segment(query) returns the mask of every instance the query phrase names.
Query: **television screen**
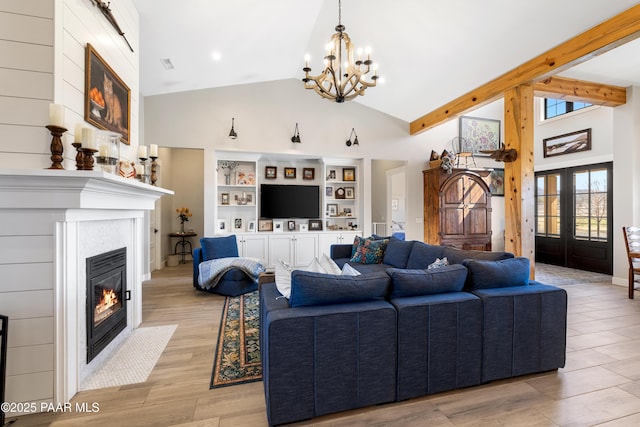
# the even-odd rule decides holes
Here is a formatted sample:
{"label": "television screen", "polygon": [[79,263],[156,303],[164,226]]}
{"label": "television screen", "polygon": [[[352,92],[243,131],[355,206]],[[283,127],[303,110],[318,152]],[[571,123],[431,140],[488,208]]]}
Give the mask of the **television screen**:
{"label": "television screen", "polygon": [[320,193],[319,186],[299,185],[262,184],[260,191],[260,217],[265,219],[286,218],[304,218],[311,219],[320,217]]}

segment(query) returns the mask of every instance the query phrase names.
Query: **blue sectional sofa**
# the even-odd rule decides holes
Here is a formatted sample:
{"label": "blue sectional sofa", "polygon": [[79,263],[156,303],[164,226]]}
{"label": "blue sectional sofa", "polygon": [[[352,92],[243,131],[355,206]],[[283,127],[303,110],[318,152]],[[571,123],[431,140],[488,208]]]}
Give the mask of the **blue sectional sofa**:
{"label": "blue sectional sofa", "polygon": [[[382,263],[365,264],[352,262],[353,245],[333,245],[332,256],[338,265],[349,264],[363,273],[358,276],[333,275],[295,270],[291,275],[291,294],[289,300],[281,296],[275,283],[262,284],[260,295],[260,336],[264,387],[269,425],[289,423],[341,411],[412,398],[515,376],[558,369],[565,364],[567,296],[565,290],[529,280],[529,260],[504,252],[465,251],[417,242],[392,239],[387,242]],[[428,270],[429,265],[444,257],[452,264]]]}

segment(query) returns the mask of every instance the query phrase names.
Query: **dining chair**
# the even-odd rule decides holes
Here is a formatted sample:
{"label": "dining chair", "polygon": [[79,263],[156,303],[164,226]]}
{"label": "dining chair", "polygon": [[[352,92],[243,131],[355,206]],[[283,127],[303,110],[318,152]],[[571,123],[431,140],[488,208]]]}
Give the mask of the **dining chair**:
{"label": "dining chair", "polygon": [[625,246],[629,265],[628,280],[628,298],[633,300],[634,296],[636,274],[640,274],[640,227],[627,226],[629,227],[622,227],[625,241]]}

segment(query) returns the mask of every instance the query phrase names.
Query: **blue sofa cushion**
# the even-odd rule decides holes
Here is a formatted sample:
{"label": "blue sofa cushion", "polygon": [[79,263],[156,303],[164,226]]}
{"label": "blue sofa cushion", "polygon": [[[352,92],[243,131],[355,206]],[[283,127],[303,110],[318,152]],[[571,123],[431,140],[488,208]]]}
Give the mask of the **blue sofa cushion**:
{"label": "blue sofa cushion", "polygon": [[447,257],[450,264],[461,264],[466,259],[486,260],[493,261],[514,258],[513,254],[509,252],[499,252],[472,250],[466,250],[449,247],[444,247],[443,255]]}
{"label": "blue sofa cushion", "polygon": [[[445,246],[432,245],[422,242],[416,241],[412,247],[407,263],[406,268],[411,269],[425,269],[437,259],[443,257]],[[449,263],[453,263],[450,259]]]}
{"label": "blue sofa cushion", "polygon": [[357,246],[354,242],[354,252],[350,261],[354,263],[369,264],[378,264],[382,263],[389,240],[374,240],[370,238],[364,239],[356,236],[358,242]]}
{"label": "blue sofa cushion", "polygon": [[414,241],[410,241],[400,240],[392,237],[389,241],[387,245],[383,259],[383,263],[396,268],[406,268],[410,253],[414,244]]}
{"label": "blue sofa cushion", "polygon": [[388,275],[382,272],[356,276],[334,275],[294,270],[291,276],[292,281],[291,285],[290,306],[295,307],[325,305],[383,299],[386,295],[390,284],[390,279]]}
{"label": "blue sofa cushion", "polygon": [[204,238],[204,237],[199,240],[203,251],[203,259],[204,261],[228,257],[237,257],[239,256],[237,244],[235,235],[225,236],[227,237]]}
{"label": "blue sofa cushion", "polygon": [[468,290],[473,290],[520,286],[525,286],[529,285],[530,265],[529,259],[524,257],[515,257],[515,258],[493,261],[469,259],[463,261],[463,265],[469,269],[469,280],[467,284]]}
{"label": "blue sofa cushion", "polygon": [[391,268],[387,270],[387,274],[391,277],[391,292],[389,298],[393,299],[403,297],[435,294],[451,292],[459,292],[463,289],[467,275],[467,268],[459,264],[457,265],[449,265],[434,269],[429,270],[423,269],[403,269]]}

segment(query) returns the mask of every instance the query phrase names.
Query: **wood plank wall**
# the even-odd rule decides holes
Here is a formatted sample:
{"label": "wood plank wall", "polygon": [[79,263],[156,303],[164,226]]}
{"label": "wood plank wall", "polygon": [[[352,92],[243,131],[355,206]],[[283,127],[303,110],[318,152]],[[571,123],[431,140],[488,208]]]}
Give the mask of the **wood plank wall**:
{"label": "wood plank wall", "polygon": [[[86,43],[91,43],[131,90],[131,146],[122,148],[121,156],[134,159],[138,143],[139,97],[138,14],[131,0],[112,2],[111,9],[136,52],[132,53],[121,38],[91,1],[83,0],[39,0],[35,1],[1,0],[0,5],[0,169],[42,169],[51,165],[49,148],[51,137],[47,129],[49,103],[54,102],[65,105],[65,124],[70,131],[65,137],[65,167],[73,170],[75,163],[71,144],[75,123],[84,123],[84,63]],[[0,312],[10,317],[7,391],[6,400],[16,402],[52,401],[54,390],[54,274],[53,261],[55,257],[53,211],[5,209],[0,211]]]}

